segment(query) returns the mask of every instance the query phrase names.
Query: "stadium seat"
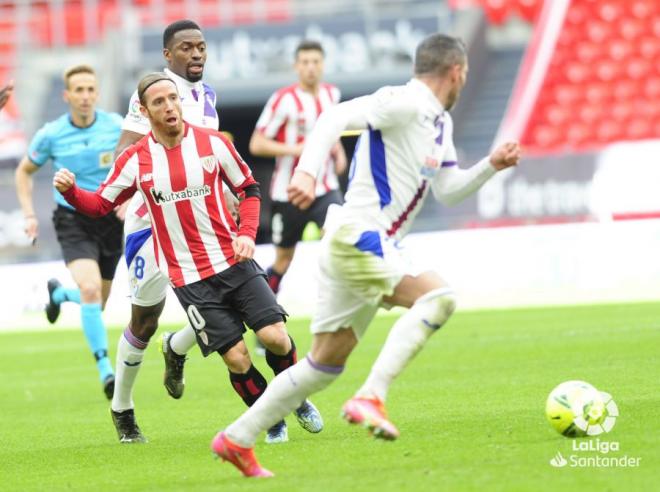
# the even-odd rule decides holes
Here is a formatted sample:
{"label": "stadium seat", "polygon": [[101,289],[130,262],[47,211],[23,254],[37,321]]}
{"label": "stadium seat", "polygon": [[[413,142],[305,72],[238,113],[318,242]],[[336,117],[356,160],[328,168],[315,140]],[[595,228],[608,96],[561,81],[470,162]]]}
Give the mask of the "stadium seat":
{"label": "stadium seat", "polygon": [[[162,23],[167,23],[183,18],[193,17],[203,26],[232,25],[261,22],[276,22],[291,19],[291,0],[235,0],[231,2],[224,0],[198,0],[198,12],[191,15],[184,0],[131,0],[125,3],[118,0],[99,0],[90,4],[77,0],[68,0],[62,3],[62,17],[63,39],[56,39],[52,27],[54,20],[59,18],[60,13],[56,2],[38,1],[28,2],[30,10],[28,24],[30,35],[30,41],[39,47],[51,47],[55,41],[60,41],[69,46],[78,46],[101,39],[106,29],[117,25],[121,22],[120,9],[129,2],[143,27],[162,27]],[[16,35],[6,34],[13,31],[16,21],[16,1],[7,1],[0,4],[0,55],[1,65],[3,45],[8,44],[14,51]],[[87,22],[90,18],[96,20],[96,25],[86,28]],[[85,11],[88,7],[94,11]]]}
{"label": "stadium seat", "polygon": [[601,0],[573,0],[569,6],[550,61],[521,140],[527,152],[543,154],[568,151],[596,150],[610,143],[622,140],[656,138],[660,135],[660,76],[660,3],[656,0]]}

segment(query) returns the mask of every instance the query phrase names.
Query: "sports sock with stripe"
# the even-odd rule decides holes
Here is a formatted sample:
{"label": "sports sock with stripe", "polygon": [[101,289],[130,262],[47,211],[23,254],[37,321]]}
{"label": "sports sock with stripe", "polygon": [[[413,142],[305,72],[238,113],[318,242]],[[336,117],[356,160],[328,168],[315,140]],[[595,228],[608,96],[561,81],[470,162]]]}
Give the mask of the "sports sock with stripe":
{"label": "sports sock with stripe", "polygon": [[267,386],[267,382],[264,377],[254,365],[251,365],[247,372],[244,374],[240,374],[229,371],[230,381],[234,389],[248,407],[252,406],[264,392]]}
{"label": "sports sock with stripe", "polygon": [[134,408],[134,403],[132,397],[132,393],[135,380],[140,368],[148,342],[143,341],[132,334],[128,326],[122,335],[119,339],[117,347],[116,368],[115,384],[114,393],[111,406],[114,411],[118,412]]}

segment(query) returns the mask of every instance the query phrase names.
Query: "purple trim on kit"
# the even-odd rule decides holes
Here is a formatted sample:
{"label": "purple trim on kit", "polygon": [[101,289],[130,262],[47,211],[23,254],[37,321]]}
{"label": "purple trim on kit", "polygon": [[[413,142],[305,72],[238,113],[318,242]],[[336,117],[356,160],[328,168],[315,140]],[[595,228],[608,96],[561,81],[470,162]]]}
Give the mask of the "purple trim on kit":
{"label": "purple trim on kit", "polygon": [[211,117],[217,117],[217,112],[215,108],[215,103],[217,99],[216,93],[211,87],[204,83],[203,82],[204,94],[204,115]]}
{"label": "purple trim on kit", "polygon": [[428,182],[427,180],[423,180],[412,200],[404,211],[399,217],[385,233],[390,237],[395,235],[402,225],[407,219],[412,211],[414,210],[418,203],[424,196],[427,186]]}
{"label": "purple trim on kit", "polygon": [[307,355],[306,358],[309,364],[315,369],[322,372],[333,374],[340,374],[344,371],[344,366],[334,366],[319,364],[314,361],[313,360],[310,355]]}
{"label": "purple trim on kit", "polygon": [[133,335],[129,328],[127,327],[124,332],[124,336],[128,343],[134,347],[138,349],[143,350],[148,346],[148,342],[145,342]]}
{"label": "purple trim on kit", "polygon": [[438,145],[442,145],[444,133],[444,123],[441,119],[439,115],[434,122],[435,127],[439,130],[439,133],[435,140],[435,141]]}
{"label": "purple trim on kit", "polygon": [[457,161],[444,161],[443,163],[442,161],[441,167],[445,168],[446,167],[450,167],[455,166],[457,165]]}

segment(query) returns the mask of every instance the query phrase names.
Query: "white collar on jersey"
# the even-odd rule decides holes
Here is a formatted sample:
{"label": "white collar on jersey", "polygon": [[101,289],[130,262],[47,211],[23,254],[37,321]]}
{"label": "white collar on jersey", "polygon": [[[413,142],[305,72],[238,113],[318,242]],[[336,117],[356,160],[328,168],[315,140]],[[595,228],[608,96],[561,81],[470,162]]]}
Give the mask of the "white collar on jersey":
{"label": "white collar on jersey", "polygon": [[202,80],[195,82],[191,82],[184,78],[178,75],[169,69],[164,67],[164,73],[165,73],[176,82],[177,86],[180,85],[196,90],[199,94],[203,94],[203,84]]}
{"label": "white collar on jersey", "polygon": [[415,91],[427,99],[431,104],[434,111],[441,115],[445,110],[443,106],[429,87],[423,82],[415,78],[411,78],[407,85]]}

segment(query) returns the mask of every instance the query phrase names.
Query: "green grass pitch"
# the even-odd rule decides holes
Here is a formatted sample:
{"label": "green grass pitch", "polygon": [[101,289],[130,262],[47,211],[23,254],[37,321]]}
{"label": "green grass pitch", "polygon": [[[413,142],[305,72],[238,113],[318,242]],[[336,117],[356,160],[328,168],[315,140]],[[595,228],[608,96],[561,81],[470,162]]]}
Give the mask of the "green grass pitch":
{"label": "green grass pitch", "polygon": [[[162,360],[155,342],[149,347],[135,390],[138,422],[150,441],[147,445],[125,446],[118,443],[94,367],[79,330],[0,334],[0,490],[163,491],[303,490],[342,491],[458,491],[655,490],[660,480],[660,399],[658,388],[660,369],[660,305],[638,304],[459,313],[429,343],[391,390],[387,409],[402,433],[398,442],[377,442],[339,418],[339,407],[362,383],[394,318],[378,317],[349,362],[344,375],[327,390],[312,398],[325,416],[326,428],[320,435],[307,434],[289,417],[290,443],[271,446],[259,443],[256,450],[262,463],[277,474],[274,479],[259,481],[243,479],[232,466],[213,460],[208,446],[213,435],[242,411],[242,404],[229,385],[226,370],[218,356],[203,359],[195,349],[186,367],[187,390],[179,402],[169,398],[162,385]],[[553,468],[548,461],[557,454],[590,457],[599,453],[572,451],[572,441],[557,434],[544,419],[545,398],[555,385],[568,379],[582,379],[614,395],[621,414],[613,431],[599,439],[619,442],[620,450],[603,456],[641,457],[639,468]],[[311,342],[305,319],[288,323],[303,356]],[[112,356],[121,330],[109,331]],[[257,365],[271,378],[263,358],[257,358]]]}

